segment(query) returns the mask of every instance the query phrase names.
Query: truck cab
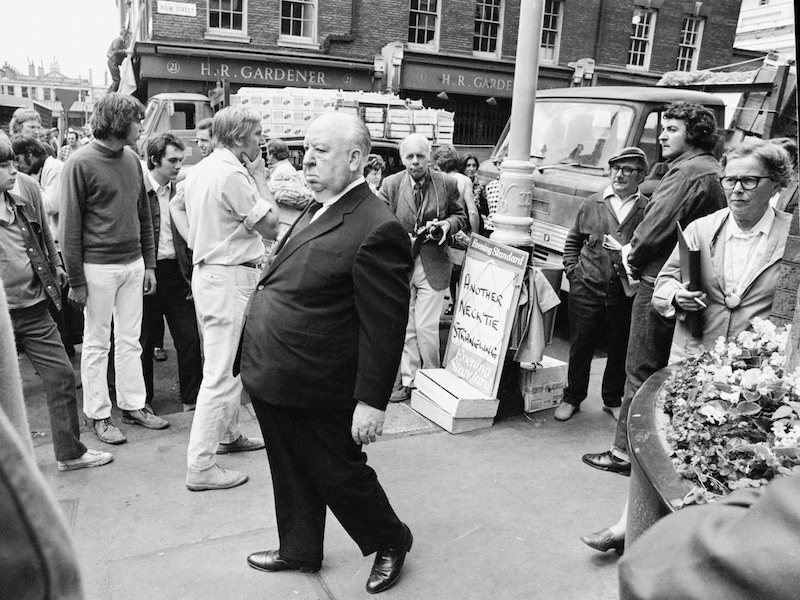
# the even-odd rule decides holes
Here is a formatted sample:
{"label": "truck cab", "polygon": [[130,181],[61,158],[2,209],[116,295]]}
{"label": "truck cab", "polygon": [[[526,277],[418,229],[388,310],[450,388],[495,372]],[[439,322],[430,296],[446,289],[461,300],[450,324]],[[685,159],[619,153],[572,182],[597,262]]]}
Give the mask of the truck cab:
{"label": "truck cab", "polygon": [[188,93],[162,93],[151,97],[146,104],[141,136],[137,143],[137,148],[141,157],[145,159],[147,145],[150,140],[165,132],[169,131],[179,137],[186,144],[184,166],[194,165],[202,158],[196,143],[195,132],[197,123],[203,119],[213,116],[211,105],[208,97],[200,94]]}
{"label": "truck cab", "polygon": [[[584,199],[605,189],[609,184],[608,159],[624,147],[637,146],[646,152],[650,169],[641,188],[644,194],[650,195],[667,169],[658,141],[661,130],[661,115],[668,105],[677,101],[699,103],[714,111],[719,128],[724,125],[724,102],[712,94],[673,88],[613,86],[552,89],[537,92],[531,136],[531,161],[535,164],[532,206],[533,224],[531,230],[534,243],[533,254],[537,261],[561,267],[566,238]],[[478,177],[485,182],[499,178],[499,164],[507,154],[509,124],[507,124],[489,159],[479,166]]]}

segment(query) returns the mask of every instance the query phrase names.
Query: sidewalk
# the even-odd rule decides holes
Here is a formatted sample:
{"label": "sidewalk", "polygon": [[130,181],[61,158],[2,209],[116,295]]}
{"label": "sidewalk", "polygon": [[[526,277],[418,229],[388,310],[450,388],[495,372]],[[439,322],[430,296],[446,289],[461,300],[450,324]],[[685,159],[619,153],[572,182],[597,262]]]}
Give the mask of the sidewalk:
{"label": "sidewalk", "polygon": [[[452,436],[424,420],[404,404],[389,406],[387,434],[366,451],[397,513],[410,526],[415,539],[400,581],[380,597],[397,599],[474,600],[494,599],[607,600],[617,599],[616,553],[599,554],[582,544],[577,537],[616,522],[627,492],[628,479],[589,468],[580,461],[582,453],[606,450],[613,437],[615,422],[601,410],[600,392],[594,391],[574,419],[564,424],[552,419],[552,410],[514,417],[483,430]],[[346,600],[369,597],[364,588],[374,556],[365,558],[332,516],[328,521],[324,568],[317,574],[257,572],[244,562],[250,552],[278,547],[268,463],[264,451],[219,457],[221,465],[249,473],[250,482],[233,490],[193,493],[184,488],[186,446],[193,413],[163,413],[171,427],[161,432],[121,425],[129,443],[110,449],[85,430],[83,440],[91,447],[112,450],[115,461],[101,468],[63,473],[57,472],[45,420],[41,425],[42,399],[29,406],[32,429],[42,431],[36,442],[37,461],[67,517],[83,569],[86,598],[93,600],[150,600],[291,599]],[[258,425],[248,404],[240,413],[244,433],[258,436]],[[31,387],[38,381],[25,358],[21,362],[28,398],[42,395]],[[603,359],[594,360],[592,389],[598,390]]]}

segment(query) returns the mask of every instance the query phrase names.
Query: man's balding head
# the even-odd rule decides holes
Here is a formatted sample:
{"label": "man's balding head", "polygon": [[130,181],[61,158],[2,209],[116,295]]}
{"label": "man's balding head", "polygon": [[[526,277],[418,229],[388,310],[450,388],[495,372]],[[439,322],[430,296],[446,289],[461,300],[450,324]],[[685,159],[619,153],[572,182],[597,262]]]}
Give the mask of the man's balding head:
{"label": "man's balding head", "polygon": [[318,202],[322,202],[340,193],[350,184],[360,178],[371,147],[371,138],[364,122],[354,115],[333,112],[324,114],[313,122],[310,126],[304,140],[305,153],[303,161],[303,172],[307,182]]}

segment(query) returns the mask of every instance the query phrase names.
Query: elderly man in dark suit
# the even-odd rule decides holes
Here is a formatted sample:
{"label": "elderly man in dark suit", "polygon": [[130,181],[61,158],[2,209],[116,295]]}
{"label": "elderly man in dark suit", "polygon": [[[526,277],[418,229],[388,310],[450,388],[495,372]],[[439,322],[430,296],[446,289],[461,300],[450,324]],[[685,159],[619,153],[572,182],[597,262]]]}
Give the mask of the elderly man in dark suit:
{"label": "elderly man in dark suit", "polygon": [[266,571],[295,570],[314,572],[321,568],[326,507],[330,509],[365,555],[378,552],[366,586],[369,593],[381,592],[397,580],[413,538],[408,527],[398,519],[361,448],[382,433],[385,410],[399,363],[407,314],[411,260],[407,235],[384,203],[373,194],[361,174],[372,144],[365,124],[355,117],[331,112],[312,123],[305,138],[304,174],[315,199],[277,246],[251,300],[242,340],[241,373],[265,438],[272,476],[280,549],[253,553],[247,560],[253,568]]}
{"label": "elderly man in dark suit", "polygon": [[465,228],[467,224],[466,208],[460,196],[457,181],[449,175],[428,168],[431,146],[429,140],[420,134],[411,134],[400,143],[400,155],[407,170],[385,178],[379,192],[411,238],[412,252],[415,261],[411,281],[411,298],[398,386],[392,393],[391,400],[399,402],[409,399],[416,371],[421,368],[440,368],[439,321],[452,270],[447,248],[448,237]]}

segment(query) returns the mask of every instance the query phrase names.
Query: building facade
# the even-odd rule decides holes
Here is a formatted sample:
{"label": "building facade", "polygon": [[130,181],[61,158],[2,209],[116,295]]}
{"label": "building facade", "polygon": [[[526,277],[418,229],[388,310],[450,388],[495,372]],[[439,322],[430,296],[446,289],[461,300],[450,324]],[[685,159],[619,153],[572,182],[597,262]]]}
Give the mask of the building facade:
{"label": "building facade", "polygon": [[778,59],[787,62],[796,61],[795,12],[793,0],[743,0],[738,25],[735,42],[735,47],[760,52],[766,54],[771,53],[776,54]]}
{"label": "building facade", "polygon": [[[92,111],[93,102],[98,93],[102,93],[105,88],[93,88],[91,81],[80,77],[72,78],[61,73],[57,59],[53,61],[46,72],[42,62],[37,66],[32,62],[28,63],[27,74],[6,63],[0,68],[0,95],[13,96],[28,103],[24,104],[35,108],[41,113],[44,125],[53,127],[61,125],[78,127],[86,123]],[[58,123],[63,114],[62,102],[70,105],[68,123]],[[41,110],[44,106],[48,110]]]}
{"label": "building facade", "polygon": [[[228,84],[233,93],[241,87],[287,86],[394,92],[405,98],[422,99],[426,106],[455,111],[456,119],[455,143],[473,145],[495,143],[510,113],[515,53],[519,29],[520,0],[135,0],[121,7],[132,11],[125,17],[135,31],[134,58],[142,100],[162,91],[210,93],[219,84]],[[663,0],[545,0],[538,79],[540,89],[573,85],[655,84],[664,71],[702,69],[730,62],[741,0],[707,0],[703,2],[667,2]]]}

